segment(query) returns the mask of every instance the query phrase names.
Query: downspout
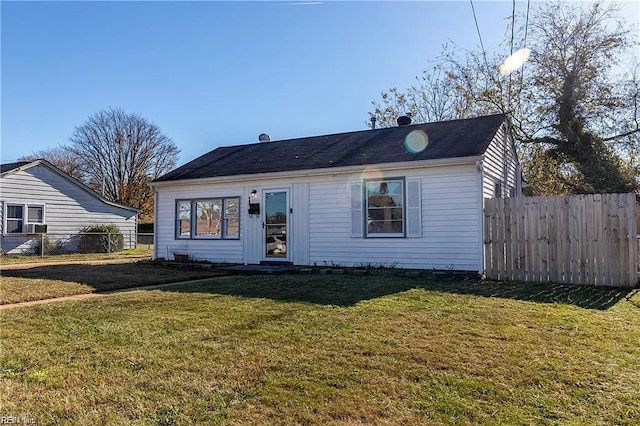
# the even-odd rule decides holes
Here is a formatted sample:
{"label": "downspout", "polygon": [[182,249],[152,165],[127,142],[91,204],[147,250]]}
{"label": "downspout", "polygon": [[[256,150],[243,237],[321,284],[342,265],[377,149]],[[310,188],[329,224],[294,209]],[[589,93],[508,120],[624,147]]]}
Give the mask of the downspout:
{"label": "downspout", "polygon": [[475,164],[476,168],[479,173],[479,190],[478,192],[479,196],[480,216],[479,227],[480,225],[479,233],[480,239],[479,243],[480,263],[478,267],[478,272],[480,275],[484,274],[485,268],[484,241],[484,175],[483,160],[476,160]]}

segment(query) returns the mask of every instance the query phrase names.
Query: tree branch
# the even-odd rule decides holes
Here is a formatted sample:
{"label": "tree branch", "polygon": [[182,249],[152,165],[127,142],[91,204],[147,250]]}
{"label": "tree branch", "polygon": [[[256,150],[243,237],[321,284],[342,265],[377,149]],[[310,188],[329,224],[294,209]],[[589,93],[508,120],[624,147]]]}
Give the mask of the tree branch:
{"label": "tree branch", "polygon": [[609,141],[614,140],[628,136],[632,135],[636,133],[640,132],[640,128],[636,128],[636,129],[614,136],[606,138],[604,138],[601,140],[605,142]]}

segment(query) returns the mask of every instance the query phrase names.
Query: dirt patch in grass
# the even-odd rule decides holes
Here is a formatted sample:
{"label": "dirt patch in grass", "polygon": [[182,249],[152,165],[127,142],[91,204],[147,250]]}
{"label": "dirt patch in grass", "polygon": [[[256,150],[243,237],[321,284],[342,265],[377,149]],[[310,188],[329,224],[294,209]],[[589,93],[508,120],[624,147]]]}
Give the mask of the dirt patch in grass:
{"label": "dirt patch in grass", "polygon": [[181,269],[160,266],[156,263],[141,263],[103,264],[88,265],[90,264],[56,265],[39,266],[21,269],[10,269],[2,271],[2,281],[0,285],[0,304],[23,302],[66,296],[166,283],[217,276],[219,273],[207,270]]}
{"label": "dirt patch in grass", "polygon": [[481,424],[638,424],[640,420],[640,344],[640,294],[626,291],[612,303],[609,289],[592,289],[583,295],[596,309],[580,307],[571,285],[543,292],[544,286],[522,285],[520,291],[506,290],[499,296],[500,285],[429,281],[397,277],[261,276],[221,278],[202,284],[114,295],[91,301],[5,311],[1,319],[12,327],[0,327],[0,338],[7,343],[0,354],[0,404],[5,412],[36,418],[40,423],[115,424]]}

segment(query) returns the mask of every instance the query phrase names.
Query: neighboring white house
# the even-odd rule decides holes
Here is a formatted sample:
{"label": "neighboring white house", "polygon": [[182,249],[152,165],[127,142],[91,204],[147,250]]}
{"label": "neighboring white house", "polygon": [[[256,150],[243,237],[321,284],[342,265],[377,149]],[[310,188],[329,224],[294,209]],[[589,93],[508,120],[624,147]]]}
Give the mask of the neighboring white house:
{"label": "neighboring white house", "polygon": [[137,209],[111,202],[45,160],[1,164],[0,181],[0,207],[1,245],[3,253],[12,254],[32,252],[40,240],[39,233],[46,232],[53,241],[60,241],[65,250],[73,251],[77,241],[76,234],[84,227],[97,224],[116,224],[125,237],[125,248],[134,247],[137,227]]}
{"label": "neighboring white house", "polygon": [[517,196],[521,193],[521,175],[507,120],[503,114],[460,120],[403,126],[270,142],[263,134],[260,143],[217,148],[152,182],[155,193],[155,257],[172,259],[177,254],[186,254],[192,258],[220,262],[252,264],[268,261],[290,262],[296,265],[393,266],[408,268],[483,271],[483,204],[485,198]]}

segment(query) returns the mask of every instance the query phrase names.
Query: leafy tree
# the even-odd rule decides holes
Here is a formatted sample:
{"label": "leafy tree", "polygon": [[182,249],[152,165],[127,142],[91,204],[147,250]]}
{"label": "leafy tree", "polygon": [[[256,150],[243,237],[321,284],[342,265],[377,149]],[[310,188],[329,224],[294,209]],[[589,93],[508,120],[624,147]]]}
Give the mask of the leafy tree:
{"label": "leafy tree", "polygon": [[54,147],[54,148],[37,151],[29,155],[23,156],[18,159],[18,161],[33,161],[39,159],[44,159],[57,167],[69,175],[83,182],[83,174],[82,161],[71,152],[63,147]]}
{"label": "leafy tree", "polygon": [[85,123],[77,127],[70,139],[71,144],[64,148],[82,161],[84,178],[89,185],[110,200],[141,209],[142,220],[153,216],[153,194],[148,184],[152,180],[169,171],[175,166],[179,150],[173,141],[162,133],[156,125],[137,115],[128,113],[121,109],[106,109],[98,112],[88,118]]}
{"label": "leafy tree", "polygon": [[394,125],[393,119],[399,114],[410,113],[420,121],[462,118],[489,113],[509,113],[512,123],[512,129],[523,164],[525,179],[541,194],[637,191],[640,185],[640,123],[638,103],[640,90],[638,66],[628,62],[635,42],[614,4],[595,3],[586,8],[558,2],[543,4],[533,11],[528,24],[520,16],[518,28],[514,28],[514,40],[526,40],[531,52],[530,60],[519,70],[504,76],[498,74],[499,65],[515,48],[511,36],[511,27],[507,28],[507,39],[497,52],[463,51],[445,46],[438,60],[417,79],[417,83],[403,92],[395,88],[383,92],[381,101],[373,101],[374,109],[370,114],[382,125]]}

